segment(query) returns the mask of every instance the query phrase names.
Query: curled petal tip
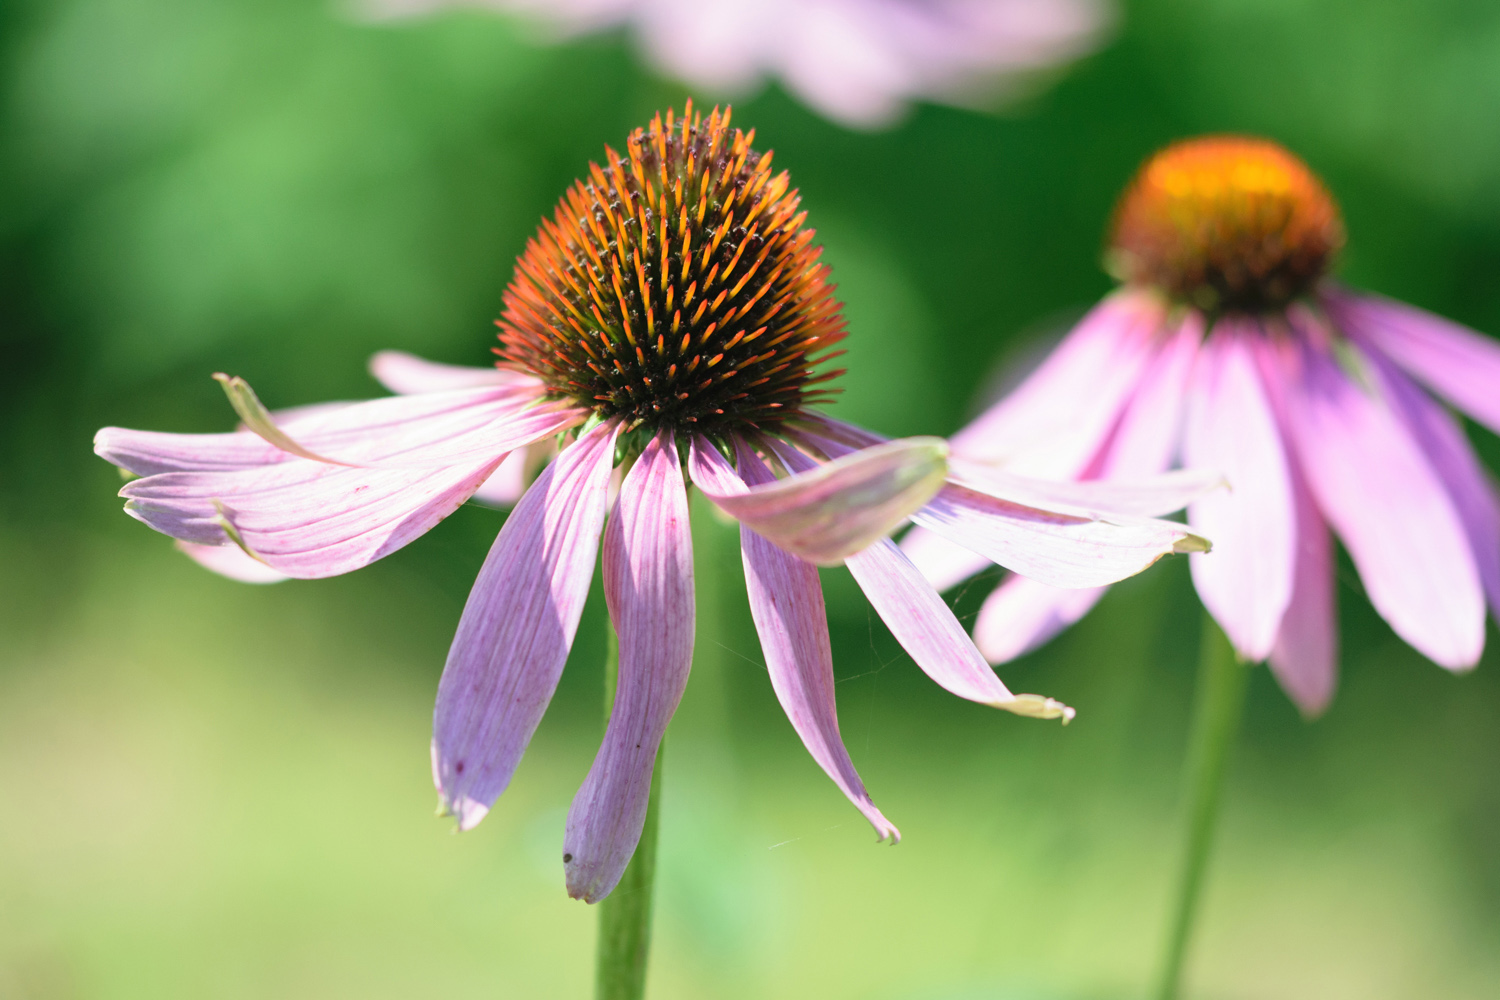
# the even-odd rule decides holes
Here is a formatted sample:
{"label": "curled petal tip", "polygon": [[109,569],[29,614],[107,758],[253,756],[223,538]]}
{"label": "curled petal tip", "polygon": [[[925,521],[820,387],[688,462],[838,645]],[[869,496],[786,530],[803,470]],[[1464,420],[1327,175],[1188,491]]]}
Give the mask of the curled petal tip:
{"label": "curled petal tip", "polygon": [[248,429],[270,444],[292,455],[327,464],[344,464],[324,457],[306,448],[291,438],[277,425],[275,420],[246,381],[238,376],[232,377],[217,371],[212,377],[221,384],[232,407]]}
{"label": "curled petal tip", "polygon": [[1206,538],[1192,533],[1187,533],[1173,543],[1172,551],[1177,554],[1200,553],[1209,553],[1212,549],[1212,542]]}
{"label": "curled petal tip", "polygon": [[1032,694],[1018,694],[1009,702],[1001,703],[996,706],[1026,717],[1042,719],[1061,719],[1064,726],[1076,717],[1076,710],[1070,706],[1049,697]]}

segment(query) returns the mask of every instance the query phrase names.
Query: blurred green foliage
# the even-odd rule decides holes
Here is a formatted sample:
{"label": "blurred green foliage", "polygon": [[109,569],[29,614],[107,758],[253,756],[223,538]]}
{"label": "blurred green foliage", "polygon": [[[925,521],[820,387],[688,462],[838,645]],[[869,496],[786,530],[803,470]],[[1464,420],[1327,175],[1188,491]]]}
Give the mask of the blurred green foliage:
{"label": "blurred green foliage", "polygon": [[[602,618],[596,593],[560,693],[513,787],[479,831],[457,838],[433,818],[425,752],[432,691],[469,583],[503,515],[467,507],[411,548],[350,578],[254,589],[209,577],[119,510],[116,474],[88,450],[101,424],[211,431],[233,422],[210,371],[244,374],[272,406],[376,394],[363,359],[389,346],[459,363],[485,364],[500,293],[526,237],[588,160],[686,91],[639,68],[623,37],[538,48],[525,30],[477,13],[374,27],[307,0],[14,0],[0,9],[0,806],[0,997],[582,996],[590,977],[592,913],[564,897],[558,856],[563,812],[597,745]],[[841,571],[827,575],[844,733],[873,794],[907,839],[883,849],[801,749],[771,695],[745,608],[733,530],[698,516],[700,638],[694,680],[668,741],[655,997],[1025,998],[1137,996],[1155,959],[1172,858],[1176,785],[1199,617],[1180,561],[1119,587],[1082,626],[1003,673],[1014,688],[1060,696],[1081,710],[1068,730],[962,704],[929,684],[903,656]],[[1095,261],[1112,200],[1140,159],[1168,139],[1209,131],[1252,130],[1287,142],[1326,176],[1349,217],[1345,278],[1500,333],[1500,7],[1475,0],[1143,0],[1129,5],[1118,41],[1029,103],[996,116],[922,107],[897,131],[868,135],[839,131],[773,89],[735,106],[800,186],[845,298],[853,333],[840,415],[891,433],[949,432],[997,365],[1078,312],[1108,286]],[[1398,643],[1344,572],[1344,687],[1327,719],[1305,725],[1261,671],[1255,679],[1191,981],[1202,997],[1477,998],[1500,994],[1500,688],[1493,654],[1471,677],[1451,678]]]}

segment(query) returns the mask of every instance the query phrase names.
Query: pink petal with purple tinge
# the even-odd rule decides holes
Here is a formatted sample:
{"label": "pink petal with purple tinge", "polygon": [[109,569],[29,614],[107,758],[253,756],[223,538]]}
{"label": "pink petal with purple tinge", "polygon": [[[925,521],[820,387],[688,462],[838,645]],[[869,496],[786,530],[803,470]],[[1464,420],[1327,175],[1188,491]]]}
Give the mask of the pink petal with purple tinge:
{"label": "pink petal with purple tinge", "polygon": [[747,493],[734,492],[737,480],[728,462],[699,437],[692,448],[690,468],[694,483],[722,510],[789,552],[816,564],[834,565],[890,532],[941,488],[946,474],[947,445],[938,438],[910,438],[875,446],[799,474],[759,485]]}
{"label": "pink petal with purple tinge", "polygon": [[1108,590],[1104,587],[1067,589],[1048,586],[1023,576],[1011,575],[989,594],[981,606],[973,628],[974,643],[989,663],[1001,664],[1036,649],[1082,618]]}
{"label": "pink petal with purple tinge", "polygon": [[1369,395],[1320,350],[1287,348],[1275,356],[1288,386],[1288,423],[1313,495],[1352,557],[1372,604],[1403,639],[1434,661],[1453,670],[1472,667],[1483,649],[1485,608],[1482,586],[1463,525],[1451,498],[1409,431],[1383,401]]}
{"label": "pink petal with purple tinge", "polygon": [[899,548],[938,592],[947,591],[991,566],[991,561],[983,555],[955,543],[925,528],[915,525],[902,538]]}
{"label": "pink petal with purple tinge", "polygon": [[[987,665],[945,602],[892,541],[884,538],[846,559],[845,564],[896,639],[924,672],[945,689],[964,698],[1032,717],[1072,719],[1073,711],[1060,703],[1036,695],[1013,695]],[[784,442],[770,442],[769,447],[788,469],[796,473],[816,466],[813,460]]]}
{"label": "pink petal with purple tinge", "polygon": [[1323,300],[1334,326],[1354,339],[1379,350],[1479,422],[1500,434],[1500,342],[1453,322],[1411,306],[1369,294],[1358,294],[1334,287],[1324,289]]}
{"label": "pink petal with purple tinge", "polygon": [[1204,550],[1205,544],[1180,523],[1119,516],[1095,518],[1086,514],[1040,509],[1013,503],[959,485],[949,485],[912,517],[912,521],[1011,570],[1057,587],[1095,587],[1136,574],[1167,553]]}
{"label": "pink petal with purple tinge", "polygon": [[286,574],[278,571],[245,553],[240,547],[232,543],[220,545],[204,545],[180,540],[174,543],[176,548],[201,566],[219,575],[242,583],[263,584],[280,582],[291,578]]}
{"label": "pink petal with purple tinge", "polygon": [[300,459],[259,468],[220,472],[170,472],[135,480],[122,488],[127,513],[161,532],[187,542],[219,546],[237,539],[273,569],[293,577],[318,578],[346,573],[382,558],[423,534],[468,499],[496,466],[499,457],[486,462],[434,469],[373,469],[336,466]]}
{"label": "pink petal with purple tinge", "polygon": [[538,380],[518,372],[489,367],[462,366],[433,362],[403,351],[385,350],[374,354],[369,361],[369,369],[372,376],[391,392],[402,394],[413,394],[464,388],[530,384],[539,385]]}
{"label": "pink petal with purple tinge", "polygon": [[472,498],[476,502],[495,507],[508,507],[513,505],[524,492],[527,478],[528,449],[516,449],[508,454],[492,474],[476,491]]}
{"label": "pink petal with purple tinge", "polygon": [[624,481],[604,538],[604,586],[610,614],[619,637],[618,684],[603,744],[568,813],[564,839],[564,862],[569,895],[593,903],[607,896],[616,886],[637,846],[645,820],[653,768],[663,733],[679,702],[688,679],[694,641],[693,553],[686,492],[672,432],[666,431],[649,443]]}
{"label": "pink petal with purple tinge", "polygon": [[1214,542],[1213,552],[1191,559],[1192,576],[1200,598],[1224,630],[1241,657],[1259,662],[1269,654],[1292,591],[1295,524],[1287,461],[1277,424],[1248,341],[1264,335],[1252,320],[1223,319],[1203,347],[1189,387],[1183,457],[1185,465],[1222,471],[1230,490],[1210,493],[1189,506],[1189,524]]}
{"label": "pink petal with purple tinge", "polygon": [[444,807],[458,818],[460,829],[470,829],[480,821],[508,783],[551,698],[570,649],[591,582],[604,515],[618,425],[611,421],[586,433],[541,474],[508,517],[474,583],[455,636],[437,693],[432,750],[434,780]]}
{"label": "pink petal with purple tinge", "polygon": [[1032,717],[1072,719],[1074,710],[1048,697],[1012,694],[990,668],[949,607],[890,539],[884,539],[846,560],[847,567],[892,634],[922,670],[939,685],[962,698]]}
{"label": "pink petal with purple tinge", "polygon": [[1371,359],[1380,375],[1385,396],[1404,420],[1418,447],[1444,485],[1463,524],[1491,608],[1500,615],[1500,506],[1492,480],[1480,462],[1461,426],[1448,412],[1387,361],[1372,353]]}
{"label": "pink petal with purple tinge", "polygon": [[1131,478],[1094,479],[1082,481],[1046,480],[1019,475],[954,458],[951,464],[950,481],[1008,501],[1038,508],[1083,512],[1095,516],[1155,517],[1181,510],[1193,501],[1226,485],[1223,474],[1210,470],[1188,469]]}
{"label": "pink petal with purple tinge", "polygon": [[[1148,476],[1159,472],[1171,463],[1178,443],[1186,384],[1202,335],[1202,324],[1196,313],[1189,313],[1181,328],[1152,361],[1104,449],[1096,456],[1089,474],[1105,478],[1116,476]],[[988,595],[974,624],[974,641],[989,662],[1000,664],[1035,649],[1083,617],[1105,593],[1104,588],[1069,589],[1052,587],[1014,574]]]}
{"label": "pink petal with purple tinge", "polygon": [[[516,447],[579,423],[584,413],[557,403],[538,402],[539,397],[532,387],[507,386],[456,390],[413,396],[387,397],[319,411],[278,425],[298,444],[325,457],[353,466],[399,468],[431,468],[494,458]],[[195,435],[135,431],[121,428],[103,428],[95,437],[95,453],[116,465],[143,476],[169,471],[248,468],[297,459],[251,433]]]}
{"label": "pink petal with purple tinge", "polygon": [[1336,614],[1335,571],[1330,533],[1295,463],[1290,469],[1296,517],[1296,552],[1292,595],[1269,656],[1269,667],[1285,691],[1307,718],[1320,716],[1332,699],[1337,683],[1338,636]]}
{"label": "pink petal with purple tinge", "polygon": [[[812,757],[870,822],[882,840],[900,841],[900,833],[871,801],[841,739],[836,713],[831,650],[820,581],[815,567],[778,548],[746,526],[741,526],[742,553],[750,606],[774,691],[789,719]],[[747,449],[741,449],[741,470],[752,487],[775,482],[768,469]],[[694,451],[713,446],[695,439]]]}
{"label": "pink petal with purple tinge", "polygon": [[1008,471],[1042,478],[1067,479],[1081,474],[1110,431],[1156,349],[1159,331],[1164,320],[1163,307],[1153,294],[1125,289],[1110,296],[1087,315],[1024,383],[952,437],[953,453],[970,459],[1004,463]]}

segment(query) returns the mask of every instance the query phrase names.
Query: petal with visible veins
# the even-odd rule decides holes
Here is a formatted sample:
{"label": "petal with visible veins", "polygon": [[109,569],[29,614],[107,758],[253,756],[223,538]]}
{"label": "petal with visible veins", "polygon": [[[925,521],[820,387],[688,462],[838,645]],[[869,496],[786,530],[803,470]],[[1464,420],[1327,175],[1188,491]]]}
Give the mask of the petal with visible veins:
{"label": "petal with visible veins", "polygon": [[[774,691],[786,714],[812,757],[868,820],[882,840],[900,841],[900,833],[872,802],[842,742],[837,719],[832,657],[821,585],[815,566],[792,556],[742,524],[741,529],[742,554],[750,606]],[[741,449],[741,467],[746,481],[730,470],[742,490],[775,481],[769,470],[747,449]],[[694,442],[694,451],[713,447],[700,439]],[[719,485],[732,490],[733,484],[724,482]]]}
{"label": "petal with visible veins", "polygon": [[653,767],[664,731],[687,684],[694,642],[693,554],[686,491],[671,431],[664,431],[648,444],[624,480],[605,533],[603,551],[605,596],[619,639],[618,684],[602,746],[569,811],[564,836],[564,863],[569,895],[593,903],[612,892],[636,849],[646,816]]}
{"label": "petal with visible veins", "polygon": [[711,445],[696,437],[691,453],[690,467],[693,481],[715,505],[784,549],[814,564],[833,565],[889,533],[940,489],[946,475],[947,445],[938,438],[911,438],[891,442],[859,451],[806,472],[755,486],[747,492],[735,492],[738,481],[731,466]]}
{"label": "petal with visible veins", "polygon": [[541,474],[508,517],[476,579],[460,621],[438,689],[432,747],[433,775],[443,806],[458,818],[460,829],[470,829],[479,822],[508,783],[551,698],[571,646],[591,582],[605,510],[617,425],[612,422],[597,426],[568,448]]}

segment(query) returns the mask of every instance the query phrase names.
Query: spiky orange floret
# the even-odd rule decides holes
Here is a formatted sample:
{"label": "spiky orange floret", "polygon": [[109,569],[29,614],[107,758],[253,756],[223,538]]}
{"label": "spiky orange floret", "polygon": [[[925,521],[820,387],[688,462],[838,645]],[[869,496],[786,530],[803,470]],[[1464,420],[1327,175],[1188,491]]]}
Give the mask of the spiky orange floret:
{"label": "spiky orange floret", "polygon": [[839,353],[826,351],[845,336],[844,322],[824,265],[786,173],[772,174],[771,156],[752,149],[753,134],[730,128],[730,112],[716,109],[705,121],[689,104],[679,120],[670,111],[628,136],[626,158],[606,146],[607,169],[591,163],[588,178],[575,183],[520,256],[499,322],[501,366],[524,370],[605,417],[624,416],[628,424],[718,430],[770,428],[832,390],[812,388],[842,371],[813,372],[814,367]]}
{"label": "spiky orange floret", "polygon": [[1274,142],[1246,137],[1218,136],[1181,141],[1155,154],[1140,170],[1115,209],[1110,266],[1124,280],[1157,286],[1173,297],[1209,309],[1260,311],[1279,308],[1306,292],[1326,272],[1345,239],[1339,208],[1319,178],[1298,158]]}

